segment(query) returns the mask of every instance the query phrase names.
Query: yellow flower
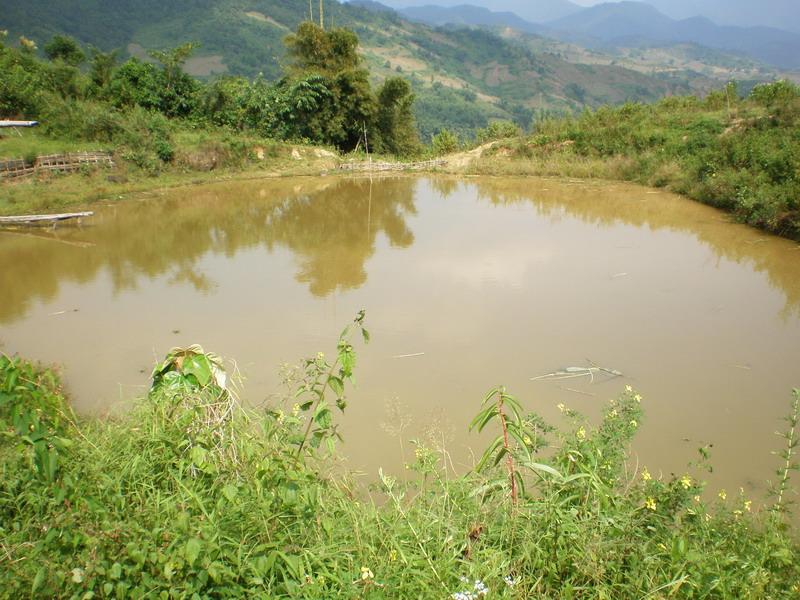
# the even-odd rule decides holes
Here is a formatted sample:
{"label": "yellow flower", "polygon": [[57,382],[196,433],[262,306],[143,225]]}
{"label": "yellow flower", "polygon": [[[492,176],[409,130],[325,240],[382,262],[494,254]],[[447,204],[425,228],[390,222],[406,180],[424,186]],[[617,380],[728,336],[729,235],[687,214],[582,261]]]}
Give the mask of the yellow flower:
{"label": "yellow flower", "polygon": [[693,498],[696,503],[700,503],[701,499],[702,498],[698,495],[697,495]]}
{"label": "yellow flower", "polygon": [[533,442],[532,441],[532,440],[528,435],[524,436],[523,440],[526,446],[531,446]]}
{"label": "yellow flower", "polygon": [[635,420],[631,420],[630,423],[631,427],[635,428],[638,427],[638,422]]}
{"label": "yellow flower", "polygon": [[683,487],[688,490],[692,485],[692,481],[691,477],[686,474],[681,478],[680,482]]}
{"label": "yellow flower", "polygon": [[394,562],[396,561],[398,556],[397,551],[396,549],[392,549],[389,554],[389,558],[390,562]]}
{"label": "yellow flower", "polygon": [[374,575],[372,571],[367,567],[362,566],[361,569],[361,580],[366,581],[374,579]]}
{"label": "yellow flower", "polygon": [[558,409],[563,413],[566,409],[565,405],[563,403],[559,403],[557,406]]}
{"label": "yellow flower", "polygon": [[279,424],[283,423],[285,419],[285,415],[282,410],[278,410],[276,414],[276,419]]}
{"label": "yellow flower", "polygon": [[626,384],[625,391],[629,393],[633,391],[631,386]]}
{"label": "yellow flower", "polygon": [[293,405],[292,411],[292,416],[297,417],[298,416],[301,410],[301,409],[300,405],[296,403],[296,404]]}
{"label": "yellow flower", "polygon": [[752,505],[752,501],[750,500],[746,500],[744,503],[744,507],[747,512],[751,512]]}
{"label": "yellow flower", "polygon": [[727,499],[727,493],[723,488],[718,494],[719,498],[724,501],[725,500]]}
{"label": "yellow flower", "polygon": [[579,427],[581,428],[577,431],[576,435],[579,440],[585,440],[586,438],[586,431],[584,427]]}
{"label": "yellow flower", "polygon": [[649,481],[653,478],[652,477],[649,471],[645,466],[642,471],[642,479],[645,481]]}
{"label": "yellow flower", "polygon": [[634,397],[634,400],[638,403],[640,403],[642,399],[642,396],[638,394],[637,393]]}
{"label": "yellow flower", "polygon": [[616,418],[618,415],[618,411],[615,409],[613,409],[609,414],[611,418]]}
{"label": "yellow flower", "polygon": [[650,510],[655,511],[657,507],[655,499],[651,497],[648,497],[645,502],[645,507]]}

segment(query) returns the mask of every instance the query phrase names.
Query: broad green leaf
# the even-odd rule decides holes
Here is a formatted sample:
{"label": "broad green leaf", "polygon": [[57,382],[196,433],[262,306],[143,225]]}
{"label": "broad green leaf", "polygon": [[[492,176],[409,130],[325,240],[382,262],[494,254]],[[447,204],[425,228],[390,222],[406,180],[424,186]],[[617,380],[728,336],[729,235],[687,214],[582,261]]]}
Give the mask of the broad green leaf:
{"label": "broad green leaf", "polygon": [[202,550],[203,544],[202,540],[195,538],[191,538],[193,539],[188,540],[184,548],[184,555],[189,565],[194,565]]}
{"label": "broad green leaf", "polygon": [[182,369],[184,375],[193,375],[197,380],[201,387],[205,387],[211,382],[212,374],[211,364],[206,356],[201,354],[192,354],[185,359]]}
{"label": "broad green leaf", "polygon": [[233,502],[236,498],[238,494],[238,488],[232,484],[228,484],[223,487],[222,492],[223,495],[229,502]]}
{"label": "broad green leaf", "polygon": [[331,375],[328,380],[329,385],[338,398],[344,397],[344,382],[339,378],[333,375]]}

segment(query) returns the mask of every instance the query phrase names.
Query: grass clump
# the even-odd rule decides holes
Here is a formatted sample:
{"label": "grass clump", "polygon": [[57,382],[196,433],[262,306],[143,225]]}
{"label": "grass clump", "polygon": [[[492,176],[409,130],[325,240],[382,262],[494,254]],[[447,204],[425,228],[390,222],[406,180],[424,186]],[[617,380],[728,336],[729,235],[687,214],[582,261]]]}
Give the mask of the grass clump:
{"label": "grass clump", "polygon": [[[491,391],[473,426],[496,430],[498,436],[475,471],[456,477],[447,466],[446,450],[417,443],[405,481],[381,472],[377,482],[366,490],[333,469],[337,434],[333,412],[346,410],[345,389],[356,363],[352,333],[364,329],[362,313],[341,336],[333,362],[321,354],[304,361],[295,393],[283,405],[249,412],[239,406],[218,360],[197,347],[175,350],[155,369],[153,390],[130,415],[117,420],[76,423],[68,410],[54,374],[19,359],[0,358],[0,597],[119,598],[483,598],[794,598],[800,590],[800,550],[787,523],[785,494],[794,463],[799,392],[795,392],[792,421],[775,499],[766,508],[741,495],[703,500],[702,459],[690,472],[663,479],[629,469],[628,449],[642,419],[641,397],[628,387],[608,405],[596,427],[566,407],[561,407],[568,426],[557,431],[501,388]],[[24,425],[37,417],[46,424],[46,435],[60,440],[55,471],[40,466]],[[548,447],[547,459],[532,459]]]}

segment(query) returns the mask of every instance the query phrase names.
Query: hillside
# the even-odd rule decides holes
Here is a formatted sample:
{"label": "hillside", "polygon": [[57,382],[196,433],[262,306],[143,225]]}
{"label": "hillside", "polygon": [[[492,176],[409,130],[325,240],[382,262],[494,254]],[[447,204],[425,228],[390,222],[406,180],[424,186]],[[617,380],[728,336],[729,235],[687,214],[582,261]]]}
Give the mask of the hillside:
{"label": "hillside", "polygon": [[[468,135],[492,119],[513,119],[527,127],[535,111],[572,112],[582,107],[633,100],[650,101],[667,94],[691,91],[686,81],[668,81],[612,65],[576,65],[545,51],[534,52],[512,40],[505,40],[490,32],[460,28],[437,29],[404,20],[397,14],[328,2],[325,15],[328,23],[350,27],[361,39],[361,51],[376,79],[400,73],[410,79],[418,96],[417,114],[424,140],[444,126]],[[145,49],[173,47],[188,40],[202,43],[199,51],[186,67],[196,76],[232,74],[273,79],[279,76],[284,55],[283,37],[307,17],[308,5],[302,2],[288,3],[277,0],[178,0],[169,4],[152,0],[64,0],[56,6],[48,0],[10,0],[0,18],[0,29],[9,29],[11,36],[26,35],[42,46],[54,33],[65,33],[105,50],[120,48],[127,54],[145,56]]]}
{"label": "hillside", "polygon": [[[525,20],[511,12],[496,12],[474,4],[453,6],[422,6],[397,9],[405,18],[433,26],[458,25],[487,28],[506,39],[518,42],[536,54],[545,53],[554,54],[572,64],[619,66],[651,75],[686,80],[694,90],[702,92],[733,80],[748,84],[779,78],[776,69],[753,59],[689,42],[673,42],[651,41],[645,45],[643,38],[630,35],[608,44],[585,33],[563,33]],[[360,5],[369,6],[374,10],[392,10],[385,6],[369,0],[353,0]],[[665,23],[673,22],[644,4],[638,5]],[[645,29],[652,26],[646,18],[641,20]],[[569,18],[578,21],[582,19],[581,12]],[[629,23],[629,29],[635,29],[636,23]]]}

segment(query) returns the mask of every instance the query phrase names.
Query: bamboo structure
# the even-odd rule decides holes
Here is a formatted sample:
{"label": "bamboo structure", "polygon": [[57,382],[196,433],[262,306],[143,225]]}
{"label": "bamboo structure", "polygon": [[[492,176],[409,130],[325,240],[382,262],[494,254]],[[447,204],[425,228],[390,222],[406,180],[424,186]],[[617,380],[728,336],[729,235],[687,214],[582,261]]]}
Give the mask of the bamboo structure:
{"label": "bamboo structure", "polygon": [[73,219],[79,219],[93,216],[94,213],[90,211],[85,212],[67,213],[43,215],[34,215],[8,216],[0,217],[0,227],[7,226],[29,225],[42,224],[55,224],[56,222]]}
{"label": "bamboo structure", "polygon": [[33,163],[22,159],[16,159],[0,161],[0,180],[25,177],[44,172],[72,172],[80,170],[83,165],[114,167],[113,155],[109,152],[78,152],[74,153],[58,154],[39,156]]}
{"label": "bamboo structure", "polygon": [[406,163],[374,162],[366,163],[362,162],[344,163],[339,166],[339,170],[358,172],[375,172],[398,171],[417,171],[430,169],[446,165],[446,160],[432,160],[420,162]]}

